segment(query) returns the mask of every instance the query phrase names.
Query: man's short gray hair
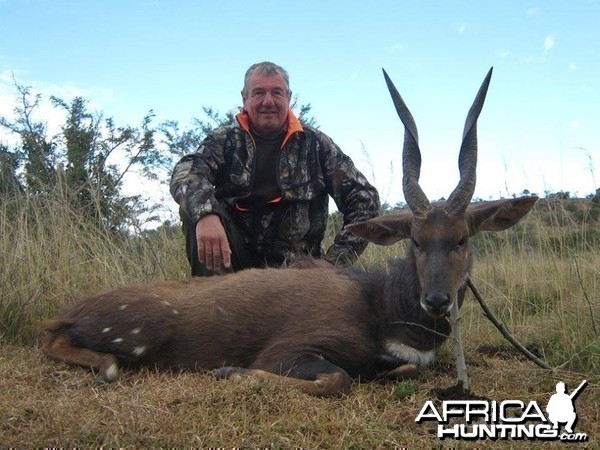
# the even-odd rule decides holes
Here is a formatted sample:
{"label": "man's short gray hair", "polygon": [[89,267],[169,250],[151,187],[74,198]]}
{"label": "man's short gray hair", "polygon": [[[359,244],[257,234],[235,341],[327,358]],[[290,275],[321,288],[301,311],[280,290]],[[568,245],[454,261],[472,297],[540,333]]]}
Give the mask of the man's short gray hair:
{"label": "man's short gray hair", "polygon": [[244,80],[244,85],[242,91],[242,96],[247,97],[248,91],[248,87],[250,79],[253,73],[257,72],[263,75],[267,76],[271,76],[279,74],[283,76],[286,86],[287,92],[290,93],[289,80],[289,74],[285,69],[278,65],[271,62],[266,61],[258,63],[251,65],[246,72]]}

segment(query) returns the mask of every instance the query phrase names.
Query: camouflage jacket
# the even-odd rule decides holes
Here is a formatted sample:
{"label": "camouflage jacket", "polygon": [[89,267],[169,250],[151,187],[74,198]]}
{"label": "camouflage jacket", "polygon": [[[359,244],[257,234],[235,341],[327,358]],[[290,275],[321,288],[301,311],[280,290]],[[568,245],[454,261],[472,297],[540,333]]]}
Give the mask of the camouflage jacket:
{"label": "camouflage jacket", "polygon": [[[208,135],[195,153],[184,156],[174,167],[170,188],[173,198],[195,223],[206,214],[216,214],[228,220],[233,219],[241,229],[250,248],[269,257],[285,257],[300,253],[323,258],[321,246],[327,224],[329,195],[333,198],[344,219],[344,225],[369,219],[378,215],[380,203],[377,191],[355,167],[353,163],[327,135],[312,127],[300,124],[290,109],[288,120],[288,128],[277,165],[277,181],[282,194],[279,202],[256,211],[240,211],[236,202],[250,194],[253,185],[256,148],[250,131],[247,113],[238,113],[235,124],[214,130]],[[368,243],[342,228],[324,257],[334,264],[348,264],[354,262]]]}

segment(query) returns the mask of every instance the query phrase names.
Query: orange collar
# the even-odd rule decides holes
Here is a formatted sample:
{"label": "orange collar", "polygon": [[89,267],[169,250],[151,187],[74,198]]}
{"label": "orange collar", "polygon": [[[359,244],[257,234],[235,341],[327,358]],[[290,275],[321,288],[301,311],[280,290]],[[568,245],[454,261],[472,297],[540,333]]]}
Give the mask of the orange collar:
{"label": "orange collar", "polygon": [[[288,125],[287,130],[282,144],[282,148],[286,144],[288,140],[294,133],[303,131],[303,128],[300,122],[296,117],[293,112],[291,108],[288,111]],[[243,129],[251,135],[250,126],[250,121],[247,112],[242,110],[235,116],[238,122]]]}

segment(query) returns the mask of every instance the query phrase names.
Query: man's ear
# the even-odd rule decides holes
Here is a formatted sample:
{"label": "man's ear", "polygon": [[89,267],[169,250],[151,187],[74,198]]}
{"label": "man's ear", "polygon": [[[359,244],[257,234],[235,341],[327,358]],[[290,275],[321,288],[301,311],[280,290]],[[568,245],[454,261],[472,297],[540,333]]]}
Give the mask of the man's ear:
{"label": "man's ear", "polygon": [[356,235],[376,244],[381,245],[390,245],[410,236],[411,227],[413,216],[411,212],[407,211],[397,214],[381,216],[362,222],[347,225],[345,228]]}
{"label": "man's ear", "polygon": [[511,199],[506,199],[487,202],[476,203],[469,206],[466,211],[470,234],[473,235],[481,231],[501,231],[510,228],[521,220],[533,207],[538,199],[538,196],[530,196]]}

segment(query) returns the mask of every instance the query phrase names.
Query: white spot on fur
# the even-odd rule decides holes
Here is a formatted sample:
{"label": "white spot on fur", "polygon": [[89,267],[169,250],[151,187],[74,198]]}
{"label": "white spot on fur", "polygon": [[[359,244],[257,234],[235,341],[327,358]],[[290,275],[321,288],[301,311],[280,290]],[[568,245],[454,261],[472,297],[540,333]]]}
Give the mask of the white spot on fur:
{"label": "white spot on fur", "polygon": [[111,329],[111,327],[107,327],[103,329],[102,332],[103,333],[108,333]]}
{"label": "white spot on fur", "polygon": [[166,306],[169,307],[171,306],[170,302],[166,301],[168,300],[163,300],[161,303]]}
{"label": "white spot on fur", "polygon": [[139,334],[141,332],[141,328],[136,328],[132,330],[131,333],[132,335]]}
{"label": "white spot on fur", "polygon": [[175,309],[173,309],[172,312],[173,315],[177,315],[180,313]]}
{"label": "white spot on fur", "polygon": [[419,366],[428,366],[435,360],[435,350],[423,351],[419,350],[397,341],[391,340],[385,341],[385,349],[386,353],[383,358],[390,359],[394,359],[400,362],[415,364]]}
{"label": "white spot on fur", "polygon": [[117,338],[112,341],[114,343],[120,343],[124,340],[121,338]]}
{"label": "white spot on fur", "polygon": [[136,356],[140,356],[144,354],[146,350],[146,347],[144,346],[138,346],[133,349],[133,354]]}
{"label": "white spot on fur", "polygon": [[124,310],[129,306],[126,304],[124,304],[120,306],[119,309],[120,310]]}
{"label": "white spot on fur", "polygon": [[106,381],[111,381],[115,379],[118,373],[118,369],[117,364],[113,363],[106,371],[105,377]]}

